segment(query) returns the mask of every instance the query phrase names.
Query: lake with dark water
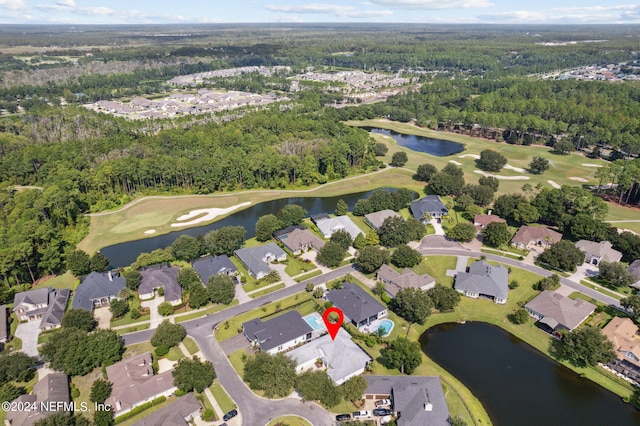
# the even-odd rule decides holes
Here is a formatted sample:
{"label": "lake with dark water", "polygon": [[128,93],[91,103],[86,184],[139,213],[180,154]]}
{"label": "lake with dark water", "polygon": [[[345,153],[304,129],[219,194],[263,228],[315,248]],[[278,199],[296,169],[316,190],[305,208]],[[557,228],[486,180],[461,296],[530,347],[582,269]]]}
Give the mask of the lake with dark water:
{"label": "lake with dark water", "polygon": [[494,424],[498,426],[553,425],[609,425],[613,426],[640,425],[640,412],[630,405],[623,402],[621,398],[548,358],[518,338],[495,326],[484,323],[473,322],[464,324],[451,323],[439,325],[428,330],[421,336],[420,343],[424,352],[433,360],[466,385],[483,404]]}
{"label": "lake with dark water", "polygon": [[[247,230],[246,239],[252,238],[255,234],[255,225],[259,217],[268,214],[274,214],[287,204],[300,204],[311,215],[325,212],[334,213],[338,199],[343,199],[351,210],[359,199],[369,197],[373,191],[369,191],[342,195],[334,197],[293,197],[274,200],[252,205],[225,218],[210,224],[176,231],[170,233],[118,244],[103,248],[99,251],[108,258],[113,267],[126,266],[134,262],[141,252],[150,252],[156,249],[168,247],[177,238],[181,235],[188,235],[195,236],[199,234],[203,235],[212,230],[227,226],[242,226]],[[392,191],[396,190],[392,188],[383,188]],[[177,204],[181,201],[176,199]]]}
{"label": "lake with dark water", "polygon": [[390,130],[372,127],[362,127],[370,132],[385,135],[391,137],[397,141],[399,145],[414,151],[427,153],[436,156],[448,156],[464,151],[464,145],[460,143],[447,140],[438,139],[414,135],[398,133]]}

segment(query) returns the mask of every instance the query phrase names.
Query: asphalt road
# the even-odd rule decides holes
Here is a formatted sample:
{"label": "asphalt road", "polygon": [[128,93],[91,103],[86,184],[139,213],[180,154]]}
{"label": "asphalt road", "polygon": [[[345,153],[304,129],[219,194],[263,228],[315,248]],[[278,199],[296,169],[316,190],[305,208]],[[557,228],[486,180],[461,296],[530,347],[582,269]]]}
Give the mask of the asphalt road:
{"label": "asphalt road", "polygon": [[[214,364],[219,381],[237,405],[244,424],[250,426],[266,424],[271,419],[282,415],[291,414],[298,415],[307,419],[315,426],[333,425],[334,421],[322,407],[312,403],[289,398],[279,400],[265,399],[254,394],[241,379],[231,365],[219,344],[213,337],[212,330],[218,324],[241,314],[255,309],[261,306],[304,291],[307,283],[321,284],[356,271],[353,265],[348,265],[267,295],[204,317],[182,323],[185,327],[188,334],[196,340],[205,358]],[[428,247],[422,245],[417,249],[424,255],[443,255],[479,257],[484,255],[486,259],[521,268],[546,277],[552,275],[550,271],[517,260],[491,254],[455,248]],[[620,307],[619,301],[592,289],[561,277],[561,283],[603,303]],[[123,336],[126,345],[138,343],[150,340],[155,330],[150,329]]]}

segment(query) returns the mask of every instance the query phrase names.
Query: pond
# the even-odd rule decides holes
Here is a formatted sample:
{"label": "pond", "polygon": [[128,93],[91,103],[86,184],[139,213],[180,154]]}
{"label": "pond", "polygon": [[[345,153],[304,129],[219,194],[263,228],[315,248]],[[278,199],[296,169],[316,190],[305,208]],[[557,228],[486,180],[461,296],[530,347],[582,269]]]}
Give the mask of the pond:
{"label": "pond", "polygon": [[420,337],[420,343],[424,352],[433,360],[466,385],[482,403],[496,426],[525,425],[640,425],[640,412],[617,396],[550,359],[516,337],[493,325],[473,322],[465,324],[444,324],[431,328]]}
{"label": "pond", "polygon": [[[311,215],[325,212],[333,214],[338,199],[343,199],[351,210],[359,199],[369,197],[373,191],[369,191],[342,195],[334,197],[294,197],[268,201],[250,206],[223,219],[207,225],[190,228],[165,234],[118,244],[103,248],[99,251],[110,260],[111,266],[115,267],[126,266],[134,262],[141,252],[150,252],[156,249],[168,247],[177,238],[181,235],[188,235],[195,236],[199,234],[203,235],[212,230],[227,226],[242,226],[247,230],[246,239],[252,238],[255,234],[255,225],[259,217],[268,214],[274,214],[287,204],[300,204]],[[395,188],[382,188],[394,192]]]}
{"label": "pond", "polygon": [[464,151],[464,145],[460,143],[447,140],[437,139],[415,135],[398,133],[390,130],[372,127],[362,127],[365,129],[373,133],[389,136],[396,140],[399,145],[414,151],[422,152],[441,157],[452,155]]}

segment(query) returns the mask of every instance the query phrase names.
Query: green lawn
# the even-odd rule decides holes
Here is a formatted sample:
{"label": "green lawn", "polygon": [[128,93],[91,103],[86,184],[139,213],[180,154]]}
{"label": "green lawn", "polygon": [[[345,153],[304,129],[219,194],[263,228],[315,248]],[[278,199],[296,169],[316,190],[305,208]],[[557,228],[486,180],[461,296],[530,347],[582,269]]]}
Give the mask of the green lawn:
{"label": "green lawn", "polygon": [[151,324],[147,323],[145,324],[141,324],[133,326],[115,330],[117,334],[121,335],[138,331],[149,329],[150,325]]}
{"label": "green lawn", "polygon": [[122,317],[116,320],[112,319],[110,323],[111,327],[116,327],[130,324],[140,322],[149,321],[150,318],[150,314],[143,315],[136,319],[131,318],[131,312],[140,308],[141,304],[139,297],[137,293],[133,293],[134,297],[129,301],[129,312]]}
{"label": "green lawn", "polygon": [[125,352],[122,358],[126,358],[142,354],[148,352],[153,352],[154,348],[149,341],[146,341],[141,343],[129,345],[125,347]]}
{"label": "green lawn", "polygon": [[161,403],[157,404],[130,418],[117,424],[123,426],[131,426],[138,422],[142,420],[154,412],[159,410],[169,405],[174,402],[175,402],[176,398],[169,397]]}
{"label": "green lawn", "polygon": [[282,312],[293,306],[313,299],[312,295],[306,292],[302,292],[279,301],[268,304],[258,309],[241,314],[233,318],[228,321],[228,327],[224,324],[218,327],[218,331],[216,333],[217,340],[221,342],[236,335],[241,327],[241,324],[252,319],[269,315],[275,313],[278,305]]}
{"label": "green lawn", "polygon": [[322,271],[318,269],[319,270],[316,270],[307,274],[305,274],[295,278],[294,280],[297,282],[301,282],[309,279],[322,274]]}
{"label": "green lawn", "polygon": [[301,259],[293,257],[289,255],[287,257],[287,265],[285,271],[289,276],[294,277],[303,273],[312,271],[318,267],[312,262],[305,262]]}
{"label": "green lawn", "polygon": [[453,256],[430,256],[425,258],[424,257],[420,264],[413,268],[414,272],[420,275],[426,273],[433,277],[439,285],[453,286],[453,277],[447,276],[446,273],[447,270],[455,269],[457,260],[457,257]]}
{"label": "green lawn", "polygon": [[580,284],[595,290],[608,296],[618,300],[622,299],[623,298],[613,292],[599,286],[595,285],[587,279],[582,279],[584,280],[580,280]]}
{"label": "green lawn", "polygon": [[165,355],[165,358],[171,361],[177,361],[183,358],[185,358],[185,356],[183,352],[178,345],[170,348],[169,352]]}
{"label": "green lawn", "polygon": [[280,283],[280,284],[271,285],[271,286],[262,290],[256,291],[252,293],[248,294],[250,298],[254,298],[261,297],[267,294],[269,294],[278,290],[285,288],[285,284],[284,283]]}
{"label": "green lawn", "polygon": [[226,413],[238,407],[234,404],[233,400],[229,397],[225,390],[221,387],[217,380],[210,388],[211,392],[218,403],[223,412]]}
{"label": "green lawn", "polygon": [[[71,379],[71,383],[78,389],[80,393],[78,397],[72,400],[79,406],[82,402],[86,403],[89,407],[93,407],[93,403],[89,399],[91,387],[94,381],[103,378],[101,368],[96,368],[91,372],[84,376],[75,376]],[[85,417],[91,419],[93,415],[93,410],[88,411],[81,414]]]}
{"label": "green lawn", "polygon": [[190,354],[193,355],[198,352],[200,351],[200,350],[196,342],[191,337],[187,336],[183,341],[184,344]]}
{"label": "green lawn", "polygon": [[61,275],[56,276],[53,278],[46,280],[44,285],[54,288],[58,289],[62,289],[67,288],[65,289],[75,290],[80,281],[69,271],[67,272]]}

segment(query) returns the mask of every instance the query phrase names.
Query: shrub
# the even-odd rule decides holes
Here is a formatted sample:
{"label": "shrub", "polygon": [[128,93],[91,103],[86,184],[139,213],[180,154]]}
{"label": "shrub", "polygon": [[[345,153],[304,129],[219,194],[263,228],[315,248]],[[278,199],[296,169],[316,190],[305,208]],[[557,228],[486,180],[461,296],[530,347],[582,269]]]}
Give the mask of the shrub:
{"label": "shrub", "polygon": [[174,306],[172,305],[168,302],[162,302],[158,307],[158,313],[163,316],[168,316],[173,314],[174,312]]}
{"label": "shrub", "polygon": [[169,348],[165,345],[160,345],[154,351],[156,355],[160,357],[164,356],[169,352]]}

